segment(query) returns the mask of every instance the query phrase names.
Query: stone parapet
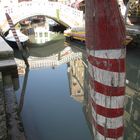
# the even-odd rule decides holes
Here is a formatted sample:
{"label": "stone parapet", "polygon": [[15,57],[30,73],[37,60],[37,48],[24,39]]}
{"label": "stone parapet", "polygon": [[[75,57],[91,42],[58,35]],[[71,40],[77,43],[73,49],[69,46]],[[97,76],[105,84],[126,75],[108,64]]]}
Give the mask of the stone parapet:
{"label": "stone parapet", "polygon": [[18,77],[18,76],[15,72],[17,68],[16,62],[15,62],[13,49],[8,45],[4,39],[0,36],[0,72],[4,73],[7,72],[5,73],[9,72],[8,73],[13,75],[11,76]]}

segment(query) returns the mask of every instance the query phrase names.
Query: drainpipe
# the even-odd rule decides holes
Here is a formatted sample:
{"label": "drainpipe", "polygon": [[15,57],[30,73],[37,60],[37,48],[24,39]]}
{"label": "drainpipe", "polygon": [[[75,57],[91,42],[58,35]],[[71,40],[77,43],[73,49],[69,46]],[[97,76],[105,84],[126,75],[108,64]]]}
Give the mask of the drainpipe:
{"label": "drainpipe", "polygon": [[90,77],[89,81],[90,81],[89,89],[90,87],[90,102],[92,110],[92,119],[91,121],[95,140],[103,140],[107,139],[116,140],[123,140],[123,135],[124,130],[123,117],[124,110],[123,106],[124,104],[125,86],[125,65],[126,49],[123,43],[125,39],[125,28],[123,20],[120,14],[119,8],[117,0],[86,0],[86,46],[88,57],[88,68]]}

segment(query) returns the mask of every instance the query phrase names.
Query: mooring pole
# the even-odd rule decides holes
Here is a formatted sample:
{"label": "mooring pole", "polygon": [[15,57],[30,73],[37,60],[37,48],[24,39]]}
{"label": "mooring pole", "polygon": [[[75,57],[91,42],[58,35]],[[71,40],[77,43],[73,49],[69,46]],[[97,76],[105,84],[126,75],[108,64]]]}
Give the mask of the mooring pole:
{"label": "mooring pole", "polygon": [[124,103],[125,85],[125,60],[126,52],[125,47],[123,43],[125,39],[125,28],[123,20],[119,10],[119,6],[116,0],[86,0],[86,43],[88,58],[88,65],[90,77],[90,88],[92,115],[92,123],[95,140],[103,140],[107,139],[116,140],[122,140],[123,138],[124,127],[123,124],[123,115],[124,111],[123,107]]}
{"label": "mooring pole", "polygon": [[26,55],[24,54],[22,45],[17,34],[12,20],[8,13],[5,13],[6,17],[10,27],[10,31],[11,30],[17,44],[19,50],[25,63],[28,68],[29,66],[29,65]]}

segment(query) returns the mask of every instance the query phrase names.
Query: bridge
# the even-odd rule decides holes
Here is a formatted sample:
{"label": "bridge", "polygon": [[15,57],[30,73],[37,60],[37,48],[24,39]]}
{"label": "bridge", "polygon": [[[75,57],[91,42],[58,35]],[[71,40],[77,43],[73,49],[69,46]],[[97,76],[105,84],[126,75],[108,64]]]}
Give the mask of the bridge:
{"label": "bridge", "polygon": [[6,32],[9,28],[9,26],[6,18],[5,13],[8,13],[12,19],[14,24],[18,23],[20,21],[29,17],[35,16],[38,15],[43,15],[49,18],[53,19],[58,22],[67,26],[72,27],[83,26],[83,12],[66,5],[58,2],[49,2],[45,0],[36,1],[36,0],[19,2],[17,1],[18,0],[12,1],[12,3],[3,0],[1,1],[0,2],[0,10],[1,8],[0,17],[0,30],[1,28],[2,32]]}

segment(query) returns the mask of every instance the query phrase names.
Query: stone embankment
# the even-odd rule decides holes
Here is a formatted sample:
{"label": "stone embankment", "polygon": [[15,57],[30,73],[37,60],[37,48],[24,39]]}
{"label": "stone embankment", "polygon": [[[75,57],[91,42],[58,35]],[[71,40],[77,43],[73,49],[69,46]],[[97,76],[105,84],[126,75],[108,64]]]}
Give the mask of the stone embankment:
{"label": "stone embankment", "polygon": [[25,140],[24,130],[21,122],[20,117],[18,113],[18,105],[16,99],[15,90],[18,89],[19,85],[18,80],[17,67],[16,63],[14,59],[13,51],[8,44],[4,41],[2,37],[0,37],[0,140]]}

